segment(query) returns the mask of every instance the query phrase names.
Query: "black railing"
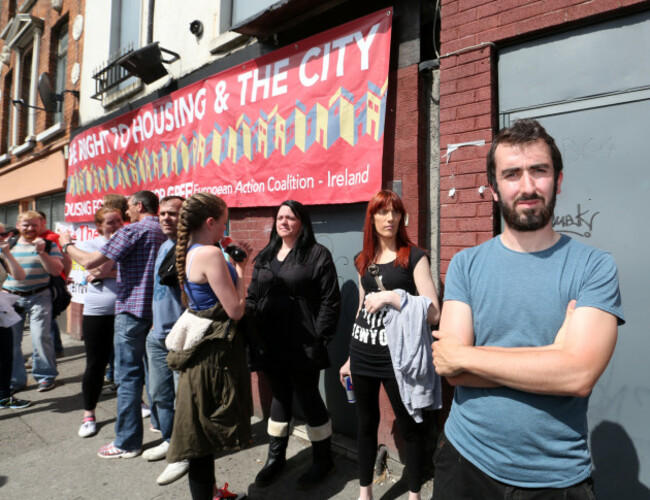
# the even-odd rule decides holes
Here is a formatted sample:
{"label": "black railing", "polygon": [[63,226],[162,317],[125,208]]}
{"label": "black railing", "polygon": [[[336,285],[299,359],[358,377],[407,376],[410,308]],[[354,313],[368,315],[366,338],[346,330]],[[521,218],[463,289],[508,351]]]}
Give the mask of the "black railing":
{"label": "black railing", "polygon": [[122,57],[134,51],[133,45],[129,46],[112,55],[106,63],[102,64],[101,68],[95,71],[92,76],[95,81],[95,94],[90,97],[101,101],[104,94],[117,87],[128,79],[134,76],[117,63]]}

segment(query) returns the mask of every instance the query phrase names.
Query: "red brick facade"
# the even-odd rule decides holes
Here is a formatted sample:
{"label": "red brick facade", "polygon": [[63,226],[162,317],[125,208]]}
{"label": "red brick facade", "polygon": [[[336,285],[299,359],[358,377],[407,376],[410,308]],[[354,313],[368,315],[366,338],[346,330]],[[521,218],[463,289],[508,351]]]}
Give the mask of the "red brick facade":
{"label": "red brick facade", "polygon": [[[636,0],[561,0],[551,1],[491,0],[443,0],[441,15],[440,149],[442,155],[440,177],[441,203],[440,209],[441,275],[445,274],[451,257],[461,249],[481,243],[493,236],[493,208],[489,189],[479,194],[479,186],[487,186],[485,171],[485,160],[494,131],[498,129],[498,106],[496,96],[496,81],[495,52],[497,47],[544,34],[609,18],[648,6],[648,2]],[[451,154],[447,163],[447,145],[484,139],[487,145],[462,147]],[[449,197],[449,191],[455,187],[454,197]]]}
{"label": "red brick facade", "polygon": [[[74,63],[81,64],[83,51],[83,34],[76,42],[72,36],[72,24],[78,14],[84,15],[85,7],[85,0],[63,0],[60,12],[54,9],[50,0],[38,0],[29,12],[30,15],[43,20],[43,30],[39,54],[38,75],[46,71],[53,77],[59,30],[64,24],[68,24],[68,36],[66,89],[74,89],[69,76]],[[0,180],[4,170],[13,169],[34,161],[34,155],[45,151],[50,154],[63,148],[69,141],[69,133],[78,126],[78,100],[70,94],[65,94],[63,104],[63,123],[65,127],[64,134],[42,142],[37,142],[34,148],[19,156],[12,156],[10,162],[0,166]],[[24,142],[27,127],[27,108],[14,106],[10,103],[13,98],[13,79],[11,93],[4,92],[7,73],[11,73],[13,78],[16,64],[17,51],[12,51],[9,61],[3,66],[0,81],[3,86],[2,100],[0,104],[0,140],[4,141],[12,125],[8,111],[13,108],[19,114],[19,123],[18,146]],[[35,113],[35,134],[42,132],[52,125],[52,115],[38,110]],[[11,11],[8,0],[1,0],[0,5],[0,29],[4,29],[12,17],[21,13]],[[27,67],[23,66],[22,71],[23,79],[21,95],[25,102],[29,102],[29,89],[26,85],[31,75],[31,62]],[[65,185],[65,172],[60,183],[62,190]],[[0,39],[0,51],[5,46],[5,41]],[[7,153],[6,148],[3,143],[0,153]],[[37,98],[36,106],[43,106],[42,102]],[[76,87],[79,91],[79,81]],[[46,193],[33,193],[37,195]],[[28,183],[30,179],[24,179]]]}

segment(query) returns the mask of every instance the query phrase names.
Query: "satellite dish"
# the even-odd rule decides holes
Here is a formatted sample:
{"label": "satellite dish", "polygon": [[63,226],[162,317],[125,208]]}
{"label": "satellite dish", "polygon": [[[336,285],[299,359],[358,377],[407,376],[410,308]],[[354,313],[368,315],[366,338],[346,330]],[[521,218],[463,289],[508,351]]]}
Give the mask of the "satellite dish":
{"label": "satellite dish", "polygon": [[38,83],[38,92],[47,113],[52,113],[57,112],[59,107],[57,103],[60,99],[61,96],[53,93],[50,78],[48,72],[44,72],[39,76]]}

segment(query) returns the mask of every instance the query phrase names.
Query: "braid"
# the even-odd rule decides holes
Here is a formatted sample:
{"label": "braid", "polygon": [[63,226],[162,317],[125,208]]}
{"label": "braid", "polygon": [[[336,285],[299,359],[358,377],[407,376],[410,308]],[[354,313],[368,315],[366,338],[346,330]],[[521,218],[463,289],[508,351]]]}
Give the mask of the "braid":
{"label": "braid", "polygon": [[186,280],[185,268],[186,262],[187,248],[189,240],[189,236],[187,228],[182,222],[179,222],[178,227],[176,249],[176,269],[181,290],[181,297],[183,305],[186,307],[188,306],[188,300],[184,285]]}
{"label": "braid", "polygon": [[183,202],[179,216],[179,220],[177,232],[176,255],[176,269],[182,292],[182,302],[187,308],[188,304],[188,299],[184,285],[186,281],[186,261],[189,242],[192,231],[199,229],[207,218],[212,217],[219,218],[227,207],[224,201],[220,198],[208,193],[197,193]]}

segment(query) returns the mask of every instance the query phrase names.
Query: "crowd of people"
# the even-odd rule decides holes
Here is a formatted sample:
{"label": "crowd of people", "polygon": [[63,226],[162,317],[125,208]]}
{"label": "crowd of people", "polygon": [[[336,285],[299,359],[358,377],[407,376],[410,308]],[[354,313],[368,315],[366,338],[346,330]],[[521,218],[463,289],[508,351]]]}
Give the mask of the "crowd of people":
{"label": "crowd of people", "polygon": [[[0,407],[21,409],[31,403],[14,396],[27,385],[21,342],[25,318],[29,316],[33,353],[32,375],[40,392],[56,387],[56,352],[50,280],[68,273],[71,258],[86,269],[88,285],[82,322],[87,363],[82,385],[83,418],[78,434],[85,438],[96,435],[95,409],[113,352],[117,398],[116,438],[97,451],[100,458],[132,458],[142,454],[147,461],[168,460],[157,481],[163,486],[187,475],[192,499],[243,498],[217,486],[213,453],[250,446],[252,401],[249,369],[262,372],[271,389],[268,459],[254,480],[262,488],[282,477],[295,399],[301,407],[312,448],[312,465],[298,478],[296,488],[311,489],[337,469],[331,450],[332,420],[319,390],[320,371],[331,366],[327,346],[337,331],[341,302],[337,272],[330,252],[316,241],[308,209],[297,201],[287,200],[276,209],[268,243],[253,259],[249,243],[224,244],[229,209],[221,198],[207,193],[159,198],[150,191],[139,191],[127,198],[111,195],[94,217],[99,237],[78,245],[67,230],[56,236],[46,233],[44,216],[32,211],[20,213],[17,230],[0,228],[4,293],[0,305],[16,315],[14,324],[0,323]],[[403,442],[409,500],[420,500],[431,412],[442,407],[440,375],[456,387],[450,416],[436,446],[434,499],[517,498],[593,498],[586,420],[588,395],[606,367],[615,346],[618,325],[624,323],[615,264],[610,255],[577,242],[552,230],[553,210],[563,177],[561,156],[552,137],[534,120],[522,120],[499,133],[488,156],[488,181],[505,222],[503,234],[453,257],[447,273],[445,303],[441,309],[428,255],[408,238],[406,206],[395,193],[382,189],[367,204],[362,247],[353,262],[358,273],[359,306],[350,336],[349,357],[339,370],[341,384],[353,390],[356,397],[359,500],[373,500],[373,471],[377,452],[381,386],[389,398]],[[145,385],[151,406],[151,426],[161,433],[162,443],[143,452],[142,396]],[[253,262],[251,284],[245,288],[245,270]]]}

